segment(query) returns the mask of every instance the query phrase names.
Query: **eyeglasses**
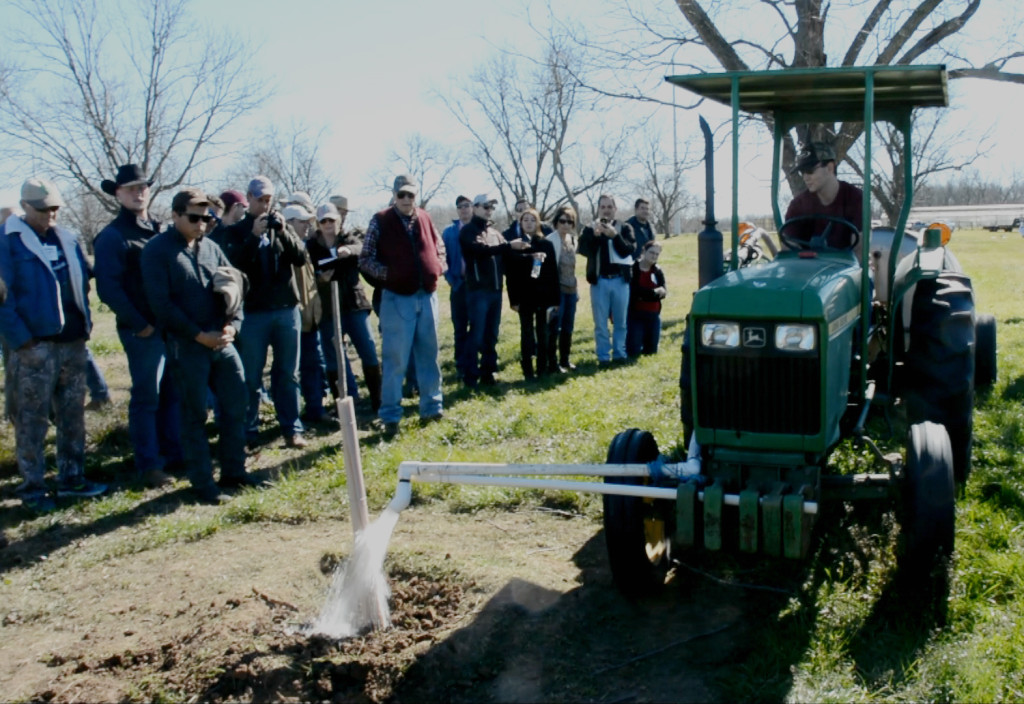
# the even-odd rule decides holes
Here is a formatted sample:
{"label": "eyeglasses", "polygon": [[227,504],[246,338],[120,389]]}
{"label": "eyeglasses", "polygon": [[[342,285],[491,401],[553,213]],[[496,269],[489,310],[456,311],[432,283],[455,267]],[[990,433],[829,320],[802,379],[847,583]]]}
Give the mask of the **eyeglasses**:
{"label": "eyeglasses", "polygon": [[410,199],[415,198],[415,194],[408,192],[401,192],[396,195],[396,199]]}
{"label": "eyeglasses", "polygon": [[483,205],[477,206],[489,211],[494,210],[496,206],[493,204],[487,204]]}
{"label": "eyeglasses", "polygon": [[29,206],[31,209],[41,213],[44,212],[54,213],[59,212],[60,206],[52,206],[44,208],[38,208],[34,206]]}
{"label": "eyeglasses", "polygon": [[322,225],[328,222],[335,222],[337,221],[333,218],[324,218],[317,221]]}
{"label": "eyeglasses", "polygon": [[190,223],[195,224],[201,221],[204,223],[209,224],[213,220],[213,216],[207,214],[203,215],[196,214],[192,213],[188,213],[184,215]]}
{"label": "eyeglasses", "polygon": [[563,218],[556,221],[556,224],[560,224],[575,225],[575,222],[572,220]]}

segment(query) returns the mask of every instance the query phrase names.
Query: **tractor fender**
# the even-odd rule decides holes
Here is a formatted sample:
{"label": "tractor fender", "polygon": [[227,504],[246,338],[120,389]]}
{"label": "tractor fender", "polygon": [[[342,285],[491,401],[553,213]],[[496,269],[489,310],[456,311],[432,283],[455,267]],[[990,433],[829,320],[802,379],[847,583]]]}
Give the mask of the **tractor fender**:
{"label": "tractor fender", "polygon": [[945,272],[963,274],[963,268],[953,253],[945,247],[929,248],[922,247],[903,257],[898,264],[894,278],[894,290],[896,294],[894,304],[902,318],[903,335],[901,351],[905,353],[909,348],[913,311],[913,302],[918,282],[927,279],[935,279]]}

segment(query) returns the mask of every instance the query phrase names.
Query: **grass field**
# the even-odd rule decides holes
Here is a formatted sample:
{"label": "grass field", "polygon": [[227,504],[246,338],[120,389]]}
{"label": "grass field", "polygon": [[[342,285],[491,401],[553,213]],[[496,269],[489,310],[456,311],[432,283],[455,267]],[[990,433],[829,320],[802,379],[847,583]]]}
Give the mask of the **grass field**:
{"label": "grass field", "polygon": [[[889,592],[894,566],[891,518],[875,517],[860,531],[852,514],[824,530],[841,531],[850,538],[831,543],[827,532],[805,573],[796,597],[766,602],[753,651],[719,687],[722,700],[863,701],[1005,701],[1024,700],[1024,456],[1024,279],[1021,275],[1024,241],[1014,233],[956,232],[951,246],[974,281],[978,310],[996,315],[999,339],[999,378],[994,388],[977,396],[973,473],[957,508],[957,547],[952,565],[949,595],[939,615],[925,624],[903,619]],[[421,428],[410,404],[400,434],[391,441],[365,431],[360,446],[372,514],[380,511],[394,491],[396,467],[401,460],[547,462],[603,461],[611,438],[626,427],[651,430],[664,452],[682,441],[678,413],[678,377],[684,320],[696,282],[696,237],[677,237],[665,242],[661,262],[669,280],[660,353],[624,367],[597,370],[588,297],[583,289],[576,323],[574,359],[580,368],[572,376],[523,382],[518,365],[518,323],[506,308],[499,347],[499,386],[485,392],[469,392],[455,385],[446,289],[441,292],[446,420]],[[21,510],[12,493],[18,482],[13,460],[13,432],[8,424],[0,428],[0,523],[22,556],[76,548],[94,565],[172,543],[189,543],[254,524],[313,525],[347,515],[341,453],[337,433],[318,435],[308,451],[300,454],[270,445],[259,455],[258,468],[275,481],[266,489],[242,493],[224,507],[198,510],[185,500],[168,504],[132,482],[126,425],[127,373],[110,313],[95,303],[97,326],[91,345],[116,395],[111,412],[89,416],[89,475],[113,482],[115,491],[101,499],[69,506],[38,519]],[[483,509],[542,505],[584,515],[600,528],[601,500],[568,493],[554,495],[487,488],[417,485],[413,506],[444,513],[472,513]],[[701,562],[701,568],[725,575],[747,569],[747,582],[776,568],[723,559]],[[0,555],[4,573],[33,569],[33,563]],[[119,541],[89,541],[90,535],[123,529]],[[172,490],[186,500],[184,483]]]}

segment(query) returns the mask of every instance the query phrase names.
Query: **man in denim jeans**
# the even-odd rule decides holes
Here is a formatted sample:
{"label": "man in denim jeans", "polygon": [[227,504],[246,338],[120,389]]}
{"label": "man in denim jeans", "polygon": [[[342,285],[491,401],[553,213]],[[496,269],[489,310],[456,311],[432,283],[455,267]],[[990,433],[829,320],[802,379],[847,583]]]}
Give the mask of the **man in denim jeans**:
{"label": "man in denim jeans", "polygon": [[45,513],[56,508],[44,480],[45,466],[44,443],[52,410],[57,426],[57,497],[91,497],[103,493],[107,488],[84,478],[85,440],[84,407],[85,395],[86,341],[91,330],[88,296],[88,273],[84,255],[74,235],[56,225],[58,212],[64,203],[54,183],[40,178],[29,178],[21,188],[22,217],[12,215],[6,220],[0,242],[0,278],[7,283],[8,295],[0,310],[0,330],[11,352],[7,379],[12,383],[7,389],[15,429],[17,466],[24,480],[17,490],[26,508]]}
{"label": "man in denim jeans", "polygon": [[360,270],[375,284],[383,289],[379,314],[382,340],[383,376],[381,405],[378,416],[386,435],[391,436],[398,432],[401,415],[402,384],[411,354],[414,359],[419,392],[419,414],[423,423],[443,418],[441,380],[437,334],[438,317],[437,284],[445,269],[445,247],[427,212],[415,206],[418,184],[411,175],[401,175],[395,178],[393,186],[394,205],[375,214],[370,222],[359,258]]}
{"label": "man in denim jeans", "polygon": [[127,356],[131,387],[128,416],[129,432],[133,447],[135,466],[139,476],[151,487],[163,486],[171,481],[165,470],[169,463],[180,469],[182,457],[180,442],[180,413],[176,391],[166,368],[166,351],[163,335],[156,327],[156,319],[145,295],[141,265],[142,249],[160,230],[160,223],[148,216],[151,182],[136,164],[120,166],[115,179],[101,181],[101,189],[116,198],[121,207],[118,216],[100,232],[95,241],[95,273],[98,296],[115,313],[118,335]]}

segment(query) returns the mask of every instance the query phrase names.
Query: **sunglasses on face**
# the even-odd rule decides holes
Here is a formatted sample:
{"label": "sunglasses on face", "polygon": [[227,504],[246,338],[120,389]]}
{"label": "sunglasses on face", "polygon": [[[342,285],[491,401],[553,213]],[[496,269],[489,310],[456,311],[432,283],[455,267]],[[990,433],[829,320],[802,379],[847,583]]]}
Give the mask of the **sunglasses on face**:
{"label": "sunglasses on face", "polygon": [[190,223],[195,224],[201,221],[204,223],[208,224],[214,219],[213,216],[206,214],[202,215],[190,213],[184,214]]}
{"label": "sunglasses on face", "polygon": [[489,211],[490,211],[494,210],[496,206],[492,204],[488,204],[479,206],[477,206]]}
{"label": "sunglasses on face", "polygon": [[808,175],[813,173],[821,166],[820,162],[810,165],[799,169],[802,174]]}
{"label": "sunglasses on face", "polygon": [[562,224],[573,225],[575,224],[573,220],[567,219],[562,218],[562,219],[557,220],[556,224]]}
{"label": "sunglasses on face", "polygon": [[465,202],[460,204],[456,207],[459,209],[467,208],[471,207],[471,203],[467,202]]}
{"label": "sunglasses on face", "polygon": [[396,195],[396,199],[411,199],[415,197],[415,194],[407,192],[401,192]]}
{"label": "sunglasses on face", "polygon": [[323,225],[329,222],[337,222],[332,218],[326,218],[318,220],[319,224]]}
{"label": "sunglasses on face", "polygon": [[61,206],[52,206],[44,208],[37,208],[33,206],[28,206],[33,210],[37,212],[44,213],[42,212],[54,213],[58,212]]}

